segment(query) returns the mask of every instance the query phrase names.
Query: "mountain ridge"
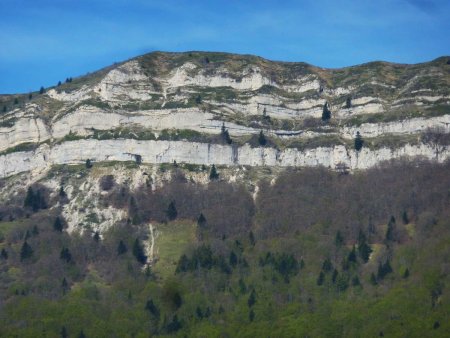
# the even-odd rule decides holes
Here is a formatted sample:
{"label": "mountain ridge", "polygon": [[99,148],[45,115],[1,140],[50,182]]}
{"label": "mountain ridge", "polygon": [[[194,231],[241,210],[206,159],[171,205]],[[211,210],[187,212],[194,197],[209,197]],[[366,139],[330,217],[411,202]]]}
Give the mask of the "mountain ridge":
{"label": "mountain ridge", "polygon": [[[324,69],[304,63],[274,62],[257,56],[195,51],[182,53],[153,52],[107,67],[83,77],[66,79],[65,83],[27,95],[2,97],[3,112],[0,116],[0,154],[6,155],[23,151],[35,151],[26,155],[34,158],[37,150],[45,154],[41,146],[44,142],[52,148],[61,143],[93,138],[110,141],[112,147],[116,139],[175,141],[244,145],[261,146],[278,153],[296,147],[300,157],[304,155],[304,144],[310,144],[306,148],[334,147],[345,146],[347,154],[352,148],[353,139],[359,133],[365,139],[367,148],[401,149],[404,145],[420,146],[422,134],[428,129],[438,129],[447,134],[450,130],[450,66],[444,56],[431,62],[413,65],[399,65],[390,63],[376,62],[340,69]],[[260,145],[255,136],[263,132],[268,142]],[[198,159],[188,159],[197,164],[212,164],[203,160],[200,153]],[[407,156],[418,156],[424,152],[417,150],[401,154]],[[158,158],[143,157],[143,162],[159,163]],[[339,160],[344,163],[353,163],[350,155]],[[339,162],[316,160],[317,164],[333,163],[332,168]],[[429,145],[428,159],[434,157],[433,147]],[[251,162],[263,164],[268,162],[262,157]],[[87,157],[80,148],[78,162]],[[156,143],[160,153],[164,153],[163,143]],[[170,162],[179,161],[179,157],[165,159]],[[137,154],[133,147],[125,152]],[[296,160],[285,165],[298,165]],[[231,159],[221,163],[237,163]],[[444,150],[441,161],[448,156]],[[0,168],[4,172],[11,172],[6,168]]]}

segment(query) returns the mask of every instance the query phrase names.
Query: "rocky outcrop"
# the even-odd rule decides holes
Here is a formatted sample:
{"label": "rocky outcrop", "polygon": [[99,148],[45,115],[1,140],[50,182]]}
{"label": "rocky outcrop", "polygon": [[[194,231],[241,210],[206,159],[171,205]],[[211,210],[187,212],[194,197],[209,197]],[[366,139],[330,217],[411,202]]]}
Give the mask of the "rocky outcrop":
{"label": "rocky outcrop", "polygon": [[[253,148],[248,145],[240,147],[223,145],[178,141],[98,140],[79,140],[60,144],[55,146],[42,145],[34,151],[24,152],[17,152],[0,156],[0,176],[5,177],[26,171],[44,172],[53,165],[64,164],[77,164],[84,163],[88,158],[95,162],[108,161],[139,161],[152,164],[165,163],[186,163],[202,165],[249,166],[323,166],[335,169],[343,165],[353,170],[370,168],[381,162],[402,157],[424,157],[430,159],[435,158],[435,150],[425,145],[408,145],[395,149],[383,148],[376,150],[371,150],[364,148],[359,152],[339,145],[331,147],[321,147],[302,151],[297,149],[289,148],[281,151],[273,148]],[[438,156],[441,162],[450,157],[450,148]]]}
{"label": "rocky outcrop", "polygon": [[[332,168],[342,163],[353,169],[369,168],[380,161],[406,156],[422,156],[433,158],[435,152],[423,145],[408,145],[395,149],[362,150],[358,153],[339,144],[304,151],[290,147],[280,151],[273,148],[254,148],[191,142],[205,137],[186,137],[184,141],[139,141],[134,139],[154,139],[164,130],[188,130],[208,134],[220,134],[223,124],[235,141],[244,142],[263,129],[265,135],[270,135],[280,148],[306,143],[304,139],[323,136],[328,145],[331,139],[340,144],[349,143],[359,131],[363,138],[371,139],[393,135],[404,144],[421,135],[427,128],[438,127],[445,132],[450,132],[448,60],[441,59],[418,65],[391,65],[387,63],[374,63],[341,69],[324,69],[301,63],[274,62],[255,57],[216,53],[186,53],[155,53],[133,59],[48,90],[44,95],[31,96],[20,105],[11,104],[15,109],[0,118],[0,173],[2,177],[29,170],[46,170],[50,165],[79,163],[88,158],[98,161],[129,161],[139,154],[146,163],[169,163],[174,161],[198,164],[273,166],[308,166],[321,165]],[[331,124],[325,125],[320,121],[325,103],[331,111]],[[123,134],[113,134],[100,137],[98,131],[120,130]],[[115,137],[131,138],[98,141],[92,138]],[[361,121],[390,121],[375,123],[361,123]],[[17,151],[34,147],[35,151]]]}

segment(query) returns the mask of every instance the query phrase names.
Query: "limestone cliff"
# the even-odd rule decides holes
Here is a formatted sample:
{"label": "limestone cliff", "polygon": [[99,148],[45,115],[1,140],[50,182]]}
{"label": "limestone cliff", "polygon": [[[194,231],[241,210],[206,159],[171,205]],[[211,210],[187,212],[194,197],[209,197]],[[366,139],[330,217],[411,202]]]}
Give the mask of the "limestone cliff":
{"label": "limestone cliff", "polygon": [[[139,157],[146,163],[183,162],[197,164],[268,166],[308,166],[321,165],[332,168],[343,164],[352,169],[364,169],[391,158],[422,156],[444,160],[449,156],[445,143],[438,155],[432,145],[422,142],[421,135],[429,128],[438,128],[443,133],[450,133],[450,66],[446,57],[422,64],[404,65],[377,62],[341,69],[325,69],[302,63],[273,62],[255,56],[197,52],[183,53],[158,53],[141,56],[49,89],[43,94],[0,96],[4,112],[0,117],[0,176],[4,177],[28,170],[45,170],[56,164],[79,163],[89,158],[96,161],[125,161]],[[353,149],[353,139],[358,131],[363,138],[366,146],[358,152]],[[269,141],[265,147],[259,147],[254,140],[261,130]],[[232,146],[222,137],[225,131],[232,137]],[[332,117],[323,122],[322,115],[326,109]]]}

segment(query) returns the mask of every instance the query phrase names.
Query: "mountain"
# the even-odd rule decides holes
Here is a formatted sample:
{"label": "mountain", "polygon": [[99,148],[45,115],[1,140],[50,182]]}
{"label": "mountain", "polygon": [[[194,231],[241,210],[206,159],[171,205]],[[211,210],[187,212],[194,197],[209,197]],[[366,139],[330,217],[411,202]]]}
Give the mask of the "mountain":
{"label": "mountain", "polygon": [[447,337],[450,329],[450,273],[449,269],[450,243],[450,57],[412,66],[378,62],[340,69],[325,69],[303,63],[272,62],[255,56],[200,52],[170,53],[155,52],[28,94],[0,95],[0,302],[0,337],[267,337]]}
{"label": "mountain", "polygon": [[[68,78],[62,85],[26,95],[9,95],[0,97],[3,112],[0,122],[0,152],[4,155],[0,171],[2,177],[29,170],[45,170],[49,165],[80,163],[89,158],[94,161],[126,161],[138,157],[145,163],[176,163],[265,166],[310,166],[321,165],[332,168],[345,166],[351,169],[365,169],[382,161],[403,156],[424,156],[430,158],[439,156],[430,144],[421,142],[420,135],[428,128],[438,128],[448,133],[450,120],[450,65],[446,56],[427,63],[411,65],[376,62],[340,69],[325,69],[302,63],[274,62],[254,56],[204,52],[170,53],[154,52],[78,78]],[[356,153],[353,144],[358,131],[364,140],[364,148]],[[267,143],[263,149],[259,147],[258,135],[262,130]],[[445,150],[440,159],[449,157]]]}

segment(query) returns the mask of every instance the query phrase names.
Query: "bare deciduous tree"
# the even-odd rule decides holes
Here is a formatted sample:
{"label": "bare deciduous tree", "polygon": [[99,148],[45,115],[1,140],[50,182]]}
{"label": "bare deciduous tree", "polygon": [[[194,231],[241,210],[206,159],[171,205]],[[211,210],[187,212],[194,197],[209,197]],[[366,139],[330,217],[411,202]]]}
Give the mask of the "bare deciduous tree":
{"label": "bare deciduous tree", "polygon": [[422,142],[427,145],[433,148],[434,152],[435,152],[436,160],[438,160],[441,153],[446,150],[448,145],[450,142],[450,134],[446,133],[444,127],[434,127],[432,128],[427,128],[422,135]]}

